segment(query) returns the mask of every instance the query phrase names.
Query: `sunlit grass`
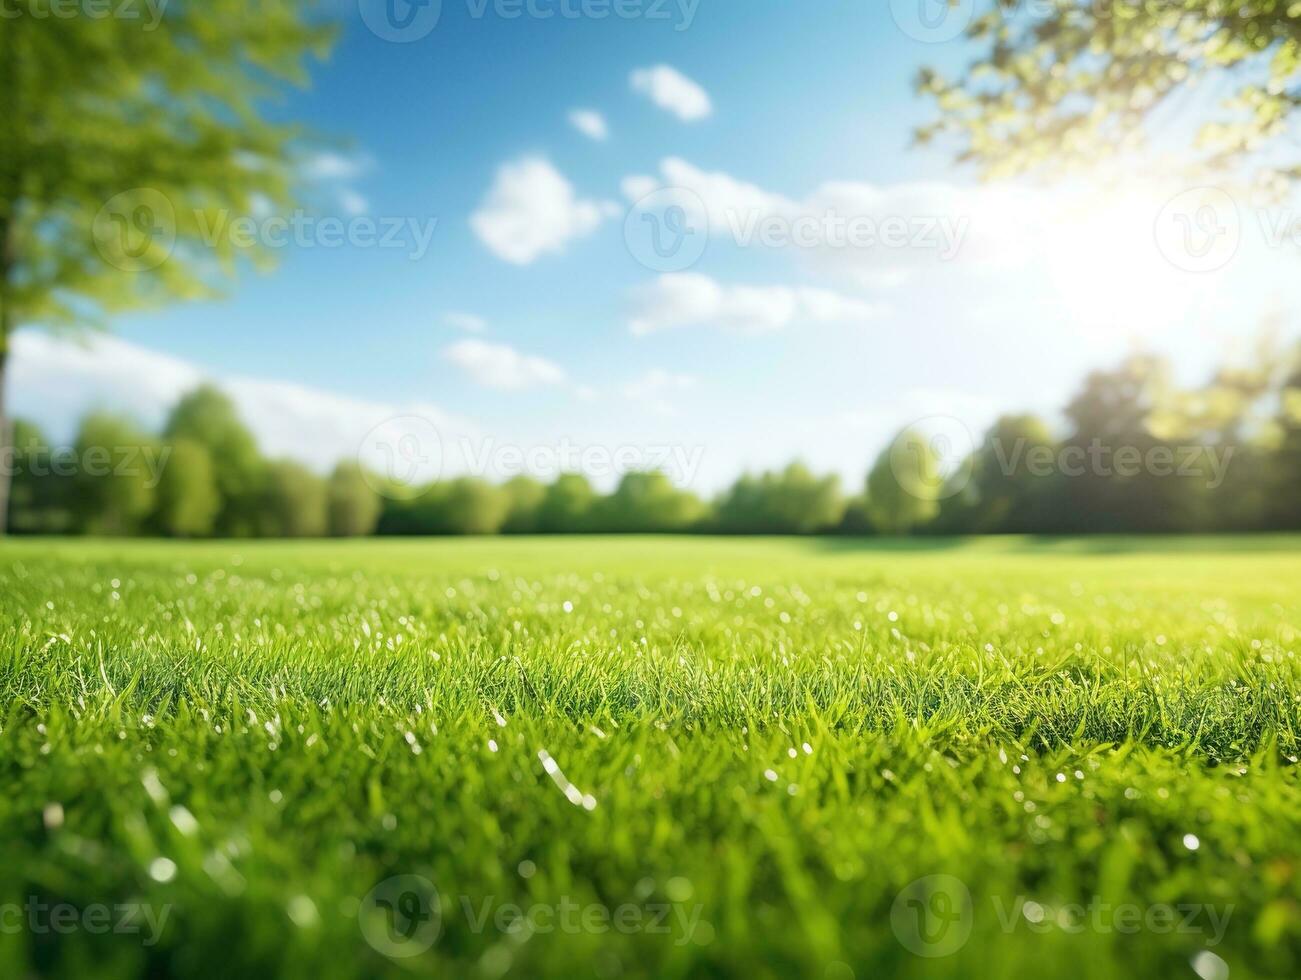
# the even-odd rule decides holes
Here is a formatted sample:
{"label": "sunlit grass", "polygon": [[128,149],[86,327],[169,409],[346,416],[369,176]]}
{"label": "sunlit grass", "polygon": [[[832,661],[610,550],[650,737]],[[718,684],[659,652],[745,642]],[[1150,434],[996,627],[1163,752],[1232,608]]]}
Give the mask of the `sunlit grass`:
{"label": "sunlit grass", "polygon": [[[436,975],[987,975],[1188,975],[1208,944],[1235,976],[1294,975],[1301,963],[1295,758],[1301,746],[1301,685],[1296,658],[1301,542],[1287,538],[879,543],[630,538],[297,544],[6,543],[0,551],[1,902],[146,903],[171,911],[152,946],[137,936],[2,930],[0,971],[123,973],[313,976]],[[428,951],[399,963],[364,941],[357,910],[374,885],[401,873],[434,881],[441,899],[441,933]],[[933,873],[956,876],[971,892],[971,937],[948,957],[920,958],[897,939],[890,912],[900,888]],[[1104,915],[1077,931],[1069,905],[1201,906],[1197,929],[1118,928]],[[636,928],[561,927],[563,906],[641,910]],[[553,913],[504,930],[491,915],[512,904]]]}

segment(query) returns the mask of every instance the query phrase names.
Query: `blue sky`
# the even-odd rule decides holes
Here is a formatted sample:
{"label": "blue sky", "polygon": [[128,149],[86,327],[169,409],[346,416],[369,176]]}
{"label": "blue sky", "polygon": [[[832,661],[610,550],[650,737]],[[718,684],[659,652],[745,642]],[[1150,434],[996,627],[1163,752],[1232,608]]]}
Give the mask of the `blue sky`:
{"label": "blue sky", "polygon": [[[228,385],[266,448],[320,465],[357,452],[360,435],[388,415],[425,415],[439,428],[448,470],[466,469],[465,444],[689,446],[699,450],[700,465],[674,477],[709,492],[746,467],[777,466],[798,455],[858,486],[873,455],[899,426],[927,416],[958,416],[976,432],[999,410],[1060,408],[1084,372],[1142,346],[1170,353],[1190,378],[1250,338],[1265,315],[1295,313],[1295,241],[1273,242],[1248,201],[1233,197],[1241,227],[1236,253],[1213,271],[1185,268],[1162,247],[1163,207],[1189,192],[1154,163],[1152,173],[1062,187],[981,187],[942,152],[911,149],[910,131],[933,111],[910,90],[920,65],[958,66],[966,55],[960,43],[923,43],[907,35],[886,2],[628,2],[634,17],[573,17],[583,0],[533,3],[554,17],[506,16],[519,5],[443,0],[436,27],[418,40],[392,44],[368,29],[355,4],[339,1],[343,32],[331,60],[313,70],[313,86],[275,109],[339,140],[317,160],[311,200],[321,215],[434,225],[428,250],[312,246],[280,249],[273,273],[241,275],[224,300],[122,317],[89,352],[28,334],[16,348],[14,407],[65,436],[78,412],[95,405],[125,409],[154,424],[178,389],[206,375]],[[634,199],[668,185],[704,209],[709,241],[700,259],[681,271],[646,267],[623,233]],[[738,246],[734,221],[801,216],[900,217],[919,244],[847,248]],[[959,233],[953,257],[937,258],[935,221]],[[570,121],[575,109],[599,114],[600,140]]]}

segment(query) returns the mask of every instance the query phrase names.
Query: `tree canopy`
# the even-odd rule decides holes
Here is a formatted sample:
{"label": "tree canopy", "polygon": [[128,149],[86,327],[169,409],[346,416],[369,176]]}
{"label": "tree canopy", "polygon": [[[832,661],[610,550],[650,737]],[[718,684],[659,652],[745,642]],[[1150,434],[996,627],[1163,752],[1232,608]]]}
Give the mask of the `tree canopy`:
{"label": "tree canopy", "polygon": [[960,159],[976,162],[985,173],[994,176],[1096,161],[1103,153],[1133,150],[1145,140],[1145,124],[1184,97],[1223,92],[1221,114],[1210,113],[1196,140],[1202,165],[1229,167],[1249,157],[1269,174],[1294,178],[1301,173],[1294,148],[1276,154],[1301,97],[1301,21],[1295,3],[1279,0],[1045,0],[1029,5],[1001,0],[971,22],[965,31],[980,53],[957,78],[929,68],[918,76],[918,89],[935,100],[942,117],[917,132],[923,144],[947,134],[958,138]]}

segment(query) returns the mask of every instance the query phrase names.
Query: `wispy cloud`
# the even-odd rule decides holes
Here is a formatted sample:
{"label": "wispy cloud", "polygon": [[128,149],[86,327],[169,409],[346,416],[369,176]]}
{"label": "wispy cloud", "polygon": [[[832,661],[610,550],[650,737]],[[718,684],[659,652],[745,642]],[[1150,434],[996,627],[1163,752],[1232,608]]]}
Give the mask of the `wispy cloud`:
{"label": "wispy cloud", "polygon": [[567,116],[571,125],[582,134],[595,141],[602,142],[608,139],[609,133],[607,122],[601,113],[590,109],[572,109]]}
{"label": "wispy cloud", "polygon": [[678,117],[681,121],[692,122],[707,118],[712,112],[712,101],[703,87],[674,68],[663,63],[655,66],[634,70],[630,76],[630,83],[633,90],[648,97],[654,104]]}
{"label": "wispy cloud", "polygon": [[652,282],[634,290],[629,329],[636,336],[668,329],[711,326],[751,333],[769,332],[783,329],[794,323],[865,322],[880,316],[883,311],[879,306],[823,289],[774,285],[727,285],[699,273],[663,274]]}
{"label": "wispy cloud", "polygon": [[448,311],[443,316],[443,321],[447,326],[470,333],[476,334],[485,332],[488,325],[486,319],[481,316],[475,314],[457,311]]}
{"label": "wispy cloud", "polygon": [[474,381],[483,386],[502,391],[517,391],[537,387],[563,384],[566,380],[565,372],[559,366],[544,358],[525,354],[506,344],[491,343],[475,339],[466,339],[450,345],[444,349],[443,354],[448,361],[462,370]]}

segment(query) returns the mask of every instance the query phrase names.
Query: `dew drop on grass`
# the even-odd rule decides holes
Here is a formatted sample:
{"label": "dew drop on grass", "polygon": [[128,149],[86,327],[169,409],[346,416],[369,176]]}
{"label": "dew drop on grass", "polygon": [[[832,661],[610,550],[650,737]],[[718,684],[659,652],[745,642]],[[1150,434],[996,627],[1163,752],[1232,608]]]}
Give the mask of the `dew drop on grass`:
{"label": "dew drop on grass", "polygon": [[1189,833],[1184,835],[1182,841],[1185,848],[1191,851],[1195,851],[1199,849],[1200,845],[1200,841],[1197,835]]}
{"label": "dew drop on grass", "polygon": [[164,857],[158,857],[153,860],[148,869],[150,877],[160,883],[166,883],[171,881],[175,878],[177,871],[177,865],[171,859]]}
{"label": "dew drop on grass", "polygon": [[1190,963],[1194,972],[1203,980],[1228,980],[1230,973],[1229,965],[1218,955],[1208,950],[1200,950],[1192,957]]}
{"label": "dew drop on grass", "polygon": [[291,921],[300,928],[312,928],[319,924],[320,919],[315,903],[306,895],[297,895],[290,900],[287,907],[287,912]]}

